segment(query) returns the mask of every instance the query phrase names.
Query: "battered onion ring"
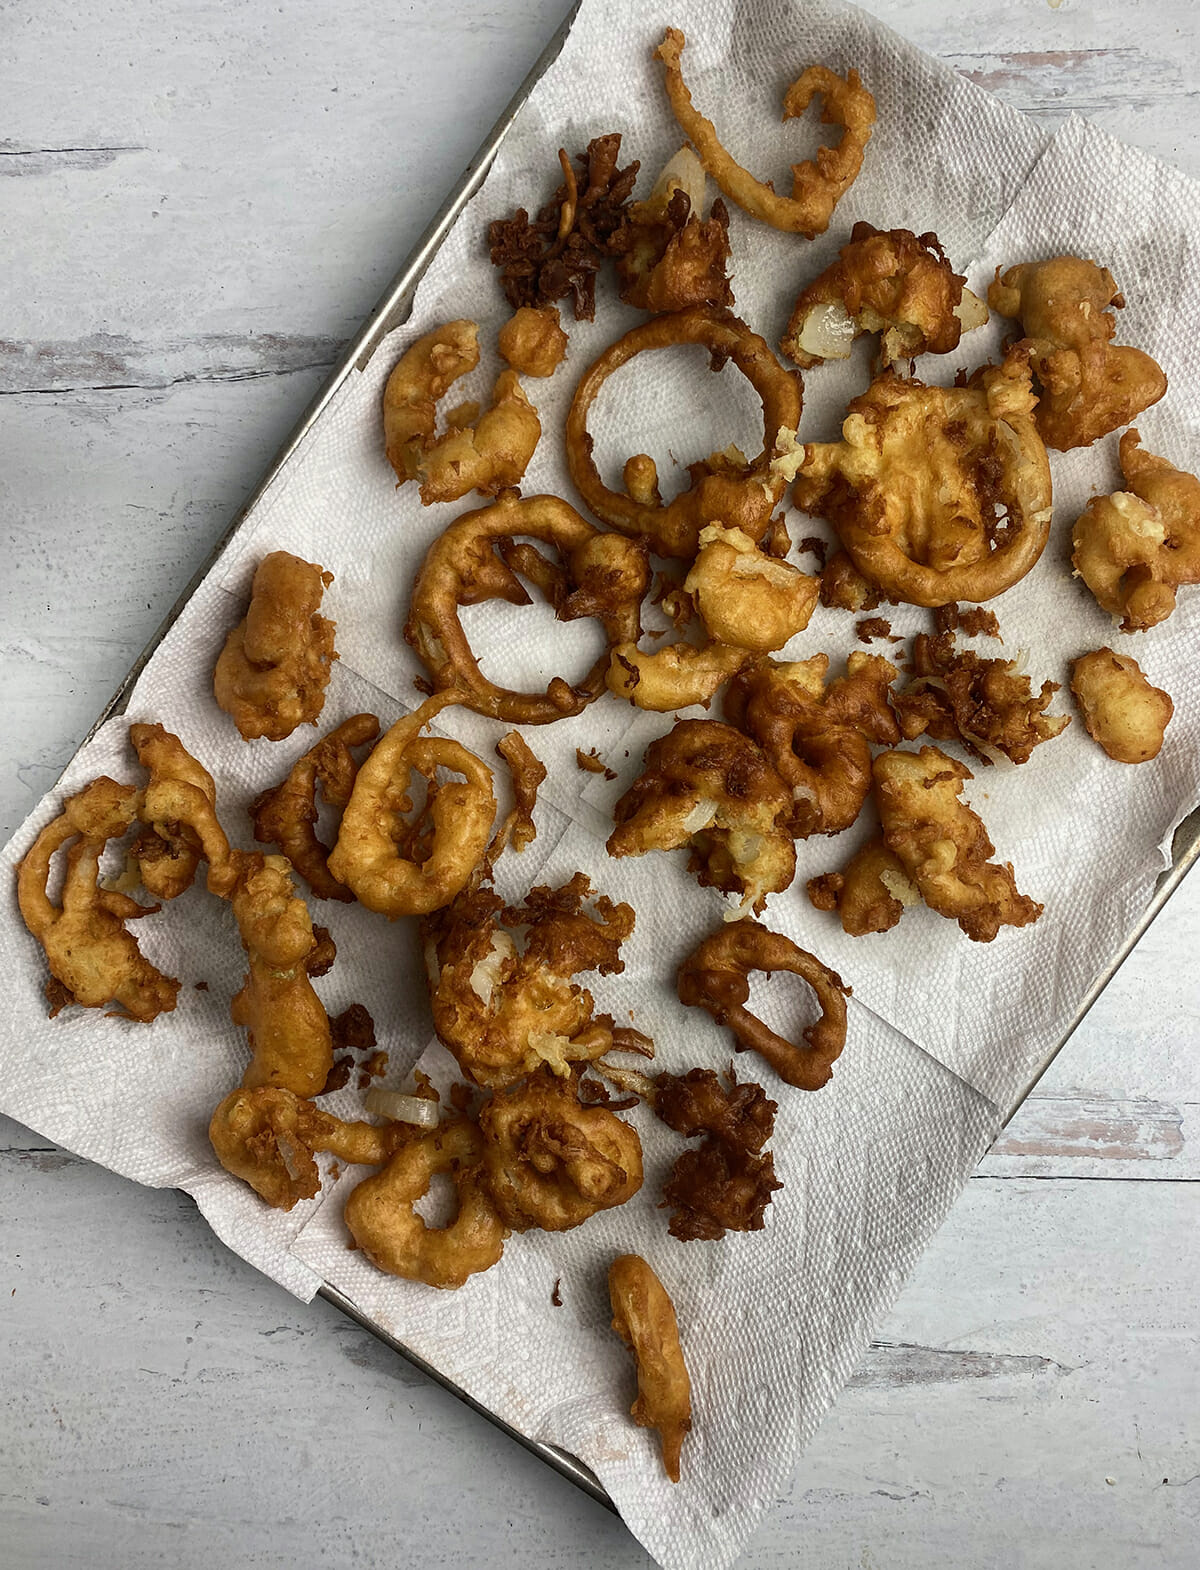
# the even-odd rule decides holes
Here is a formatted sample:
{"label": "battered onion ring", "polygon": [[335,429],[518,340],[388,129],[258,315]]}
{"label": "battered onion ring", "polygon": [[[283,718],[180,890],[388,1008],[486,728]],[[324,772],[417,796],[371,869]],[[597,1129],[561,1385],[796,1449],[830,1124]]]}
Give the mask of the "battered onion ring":
{"label": "battered onion ring", "polygon": [[579,1102],[573,1081],[564,1081],[545,1067],[520,1084],[496,1092],[480,1113],[480,1127],[484,1140],[484,1183],[502,1221],[515,1231],[562,1231],[577,1227],[599,1211],[624,1204],[642,1187],[642,1146],[635,1129],[603,1106],[586,1107]]}
{"label": "battered onion ring", "polygon": [[229,846],[215,814],[215,786],[211,775],[187,750],[179,739],[160,724],[137,723],[130,725],[129,740],[151,780],[139,806],[139,816],[145,827],[132,846],[143,888],[158,900],[174,899],[191,885],[201,860],[208,856],[218,869],[229,859]]}
{"label": "battered onion ring", "polygon": [[[741,529],[756,543],[762,538],[786,486],[786,478],[772,471],[772,461],[787,449],[801,417],[802,385],[799,375],[783,368],[765,341],[730,312],[698,307],[645,321],[609,347],[585,371],[575,391],[566,426],[566,448],[571,477],[589,509],[605,523],[631,537],[644,539],[657,555],[691,560],[697,552],[700,531],[713,520]],[[592,456],[593,441],[587,427],[589,411],[606,380],[641,352],[681,344],[706,346],[717,365],[729,360],[751,383],[763,403],[764,450],[751,462],[738,462],[720,453],[690,467],[690,488],[665,505],[658,496],[655,464],[644,454],[626,463],[626,493],[613,492],[604,484]]]}
{"label": "battered onion ring", "polygon": [[[816,1091],[832,1077],[832,1065],[844,1047],[847,1028],[846,996],[850,993],[837,974],[787,938],[747,918],[723,927],[707,938],[681,966],[677,978],[678,995],[683,1004],[702,1008],[734,1033],[737,1051],[753,1050],[759,1053],[784,1081],[800,1089]],[[799,976],[813,989],[822,1012],[819,1021],[802,1031],[807,1050],[777,1035],[744,1007],[749,997],[748,973],[754,969],[769,974],[783,970]]]}
{"label": "battered onion ring", "polygon": [[922,902],[919,891],[909,877],[902,862],[888,848],[881,835],[865,843],[841,872],[832,872],[809,879],[807,886],[808,896],[816,909],[838,912],[844,933],[855,937],[890,930],[899,922],[905,908]]}
{"label": "battered onion ring", "polygon": [[691,1427],[690,1382],[681,1347],[675,1310],[670,1297],[650,1265],[638,1255],[622,1255],[613,1262],[608,1277],[613,1329],[635,1356],[639,1392],[630,1412],[638,1426],[655,1428],[659,1432],[664,1469],[672,1482],[679,1482],[681,1444]]}
{"label": "battered onion ring", "polygon": [[[416,1137],[407,1138],[382,1171],[360,1183],[347,1199],[344,1214],[347,1227],[365,1256],[382,1271],[442,1289],[458,1289],[472,1275],[490,1269],[502,1256],[507,1230],[491,1206],[481,1184],[482,1141],[479,1129],[467,1119],[452,1119]],[[414,1209],[438,1173],[449,1173],[457,1190],[458,1214],[445,1228],[429,1227]]]}
{"label": "battered onion ring", "polygon": [[822,65],[809,66],[791,86],[784,97],[783,121],[802,115],[816,95],[824,99],[822,123],[843,125],[843,134],[836,148],[820,147],[816,159],[792,166],[793,186],[790,197],[776,193],[771,183],[757,180],[735,161],[720,142],[714,125],[695,108],[680,67],[685,38],[682,32],[671,27],[655,54],[665,65],[665,87],[675,119],[696,148],[707,172],[715,179],[723,192],[746,212],[777,229],[812,238],[826,230],[837,202],[858,176],[875,117],[875,101],[852,68],[844,79]]}
{"label": "battered onion ring", "polygon": [[692,597],[709,637],[721,643],[762,654],[779,649],[808,625],[818,600],[820,580],[763,552],[739,529],[712,522],[699,535],[699,552],[682,587]]}
{"label": "battered onion ring", "polygon": [[[414,584],[405,636],[425,664],[438,691],[455,690],[460,701],[478,713],[516,724],[542,724],[578,714],[603,691],[612,646],[637,640],[640,634],[640,602],[650,579],[644,548],[597,529],[564,501],[549,495],[523,498],[507,491],[495,503],[457,518],[430,547]],[[551,596],[560,621],[594,616],[604,628],[608,648],[575,687],[556,676],[541,695],[498,686],[483,675],[460,621],[459,607],[497,598],[518,605],[530,603],[530,596],[505,558],[505,552]],[[555,547],[565,562],[564,573],[531,548],[511,548],[514,536],[528,536]]]}
{"label": "battered onion ring", "polygon": [[[420,739],[420,731],[444,708],[458,700],[457,694],[440,694],[391,726],[360,768],[328,864],[332,876],[352,890],[362,905],[389,917],[427,913],[446,905],[465,886],[486,850],[496,807],[490,768],[458,742],[443,738]],[[414,771],[431,776],[439,766],[462,775],[463,781],[438,786],[428,807],[433,843],[420,863],[402,853],[405,842],[413,850],[411,830],[401,815],[411,808],[408,793]]]}
{"label": "battered onion ring", "polygon": [[1071,664],[1071,688],[1089,734],[1113,760],[1128,764],[1137,764],[1154,759],[1161,750],[1167,725],[1175,709],[1169,694],[1151,684],[1135,659],[1119,655],[1108,646],[1077,657]]}
{"label": "battered onion ring", "polygon": [[[1039,559],[1048,537],[1052,515],[1050,470],[1045,448],[1033,420],[1034,398],[1027,356],[1013,353],[998,367],[984,366],[965,387],[930,387],[886,373],[850,404],[841,442],[808,444],[799,465],[792,499],[801,510],[829,518],[858,570],[892,599],[934,608],[955,601],[981,602],[998,595],[1024,577]],[[1007,524],[997,530],[996,507],[1007,513]]]}

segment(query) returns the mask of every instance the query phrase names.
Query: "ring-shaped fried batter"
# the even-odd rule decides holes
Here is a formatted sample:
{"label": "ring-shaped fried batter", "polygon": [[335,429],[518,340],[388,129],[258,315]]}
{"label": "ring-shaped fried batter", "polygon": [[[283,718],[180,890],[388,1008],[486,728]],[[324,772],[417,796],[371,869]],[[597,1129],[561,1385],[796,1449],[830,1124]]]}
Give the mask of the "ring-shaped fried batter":
{"label": "ring-shaped fried batter", "polygon": [[[448,904],[467,883],[486,851],[496,810],[492,772],[486,764],[458,742],[447,738],[420,738],[420,731],[444,708],[460,700],[454,692],[436,696],[392,725],[360,767],[327,865],[332,876],[350,888],[363,906],[390,917],[424,914]],[[430,834],[416,832],[402,815],[411,810],[410,788],[415,771],[430,779],[439,767],[461,774],[462,779],[431,788],[426,810]]]}
{"label": "ring-shaped fried batter", "polygon": [[[749,919],[742,919],[714,932],[682,963],[677,976],[678,997],[686,1005],[702,1008],[734,1034],[737,1051],[756,1051],[784,1081],[802,1090],[817,1091],[832,1078],[832,1065],[844,1048],[847,1030],[846,998],[850,991],[835,972],[790,940]],[[820,1019],[803,1030],[804,1048],[776,1034],[745,1007],[749,997],[749,972],[791,972],[811,986],[821,1010]]]}
{"label": "ring-shaped fried batter", "polygon": [[[793,441],[803,405],[800,376],[781,367],[765,340],[728,311],[697,307],[640,323],[602,353],[583,374],[577,386],[566,423],[566,449],[571,478],[594,516],[625,535],[645,540],[656,555],[692,560],[697,552],[700,531],[713,520],[742,529],[756,544],[768,530],[772,512],[786,489],[786,478],[772,471],[773,462]],[[641,353],[683,344],[706,347],[718,369],[728,360],[749,380],[763,404],[763,451],[750,463],[721,453],[689,466],[690,488],[666,504],[658,495],[656,464],[645,454],[636,455],[625,464],[625,491],[621,494],[605,486],[594,460],[587,416],[607,378]]]}
{"label": "ring-shaped fried batter", "polygon": [[351,715],[298,760],[282,783],[259,794],[250,808],[255,841],[276,845],[306,882],[315,898],[351,902],[355,895],[330,875],[327,867],[329,848],[318,838],[316,792],[319,783],[326,804],[344,808],[350,797],[359,766],[350,749],[374,741],[379,733],[379,721],[373,714]]}
{"label": "ring-shaped fried batter", "polygon": [[980,368],[965,387],[929,387],[887,372],[850,403],[840,442],[807,444],[799,465],[792,497],[798,508],[829,519],[858,570],[892,599],[934,608],[955,601],[983,602],[1011,587],[1030,571],[1047,543],[1052,516],[1050,471],[1045,448],[1032,417],[1035,404],[1027,358],[1012,353],[1001,366]]}
{"label": "ring-shaped fried batter", "polygon": [[749,214],[779,230],[801,234],[810,239],[826,230],[835,206],[858,175],[875,120],[875,101],[852,68],[844,79],[823,65],[810,65],[790,86],[784,98],[783,120],[799,117],[818,94],[823,100],[822,124],[840,124],[844,129],[836,148],[821,146],[815,159],[792,166],[793,184],[791,196],[778,194],[771,183],[757,179],[733,159],[720,141],[713,123],[696,109],[682,75],[681,59],[686,40],[681,30],[670,28],[655,53],[665,66],[665,89],[677,122],[696,149],[705,168],[727,196]]}
{"label": "ring-shaped fried batter", "polygon": [[[45,991],[51,1005],[51,1018],[70,1002],[87,1008],[115,1004],[114,1014],[146,1023],[175,1008],[180,982],[164,975],[141,954],[136,938],[125,928],[125,922],[151,913],[160,907],[142,907],[126,894],[99,887],[99,861],[107,841],[124,835],[136,818],[141,793],[102,775],[64,803],[62,813],[42,829],[18,866],[17,899],[25,925],[43,949],[52,976]],[[47,893],[52,858],[71,840],[59,905],[55,905]]]}
{"label": "ring-shaped fried batter", "polygon": [[768,894],[787,888],[795,874],[795,846],[785,824],[792,805],[792,794],[755,742],[728,725],[708,719],[682,721],[647,747],[641,774],[613,808],[616,825],[605,846],[614,858],[691,846],[689,868],[703,885],[742,895],[742,908],[762,909]]}
{"label": "ring-shaped fried batter", "polygon": [[672,1301],[652,1267],[638,1255],[621,1255],[611,1265],[608,1276],[613,1329],[633,1353],[637,1370],[638,1394],[630,1412],[638,1426],[655,1428],[659,1433],[664,1469],[672,1482],[679,1482],[681,1443],[691,1427],[690,1381],[681,1347],[676,1315]]}
{"label": "ring-shaped fried batter", "polygon": [[[465,1119],[451,1119],[424,1133],[407,1138],[380,1172],[358,1184],[345,1203],[344,1220],[359,1248],[381,1271],[443,1289],[458,1289],[472,1275],[489,1269],[501,1259],[507,1231],[482,1188],[480,1164],[484,1144],[478,1126]],[[454,1182],[459,1207],[455,1219],[445,1227],[430,1227],[414,1209],[438,1173],[448,1173]]]}
{"label": "ring-shaped fried batter", "polygon": [[[517,724],[543,724],[578,714],[603,691],[611,647],[640,637],[640,604],[650,578],[644,546],[597,529],[563,500],[547,495],[524,498],[507,492],[492,505],[461,516],[430,546],[414,585],[404,636],[427,667],[437,691],[456,691],[459,700],[479,714]],[[544,693],[527,693],[499,686],[484,676],[460,621],[459,607],[497,598],[518,606],[532,602],[516,572],[529,576],[550,598],[559,621],[594,617],[602,626],[609,647],[575,686],[555,676]],[[553,547],[563,560],[562,569],[531,548],[512,543],[522,535]]]}
{"label": "ring-shaped fried batter", "polygon": [[483,1141],[483,1179],[490,1198],[505,1225],[520,1233],[532,1229],[561,1232],[578,1226],[600,1211],[624,1204],[640,1189],[643,1177],[641,1142],[635,1129],[603,1106],[582,1106],[573,1081],[558,1078],[546,1066],[521,1083],[496,1092],[479,1114]]}
{"label": "ring-shaped fried batter", "polygon": [[1075,523],[1073,534],[1073,565],[1104,610],[1121,619],[1121,629],[1126,632],[1145,630],[1165,620],[1175,610],[1177,587],[1200,582],[1200,479],[1173,466],[1165,459],[1141,449],[1139,431],[1130,428],[1120,437],[1119,458],[1128,490],[1093,498]]}

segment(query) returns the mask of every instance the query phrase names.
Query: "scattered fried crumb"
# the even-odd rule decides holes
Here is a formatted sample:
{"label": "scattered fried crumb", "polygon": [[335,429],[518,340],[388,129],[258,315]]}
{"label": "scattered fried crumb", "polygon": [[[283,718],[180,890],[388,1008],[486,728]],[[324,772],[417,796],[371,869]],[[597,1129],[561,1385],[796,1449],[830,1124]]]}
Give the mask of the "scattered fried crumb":
{"label": "scattered fried crumb", "polygon": [[606,780],[613,780],[617,778],[616,772],[609,768],[598,755],[598,750],[594,748],[586,754],[582,749],[576,748],[576,757],[577,767],[583,771],[598,775],[603,775]]}
{"label": "scattered fried crumb", "polygon": [[899,637],[892,634],[890,622],[880,616],[863,618],[856,623],[857,640],[867,645],[876,640],[886,640],[892,642],[901,642]]}
{"label": "scattered fried crumb", "polygon": [[209,983],[206,981],[199,981],[194,984],[194,990],[201,992],[205,992],[209,990]]}
{"label": "scattered fried crumb", "polygon": [[[428,1075],[419,1069],[413,1069],[413,1076],[416,1087],[413,1092],[414,1096],[440,1103],[441,1097]],[[452,1090],[452,1093],[460,1087],[456,1085]]]}
{"label": "scattered fried crumb", "polygon": [[993,612],[982,606],[961,607],[954,603],[934,609],[935,630],[938,634],[961,629],[966,636],[987,636],[1003,642],[997,618]]}
{"label": "scattered fried crumb", "polygon": [[416,690],[426,696],[432,696],[435,690],[431,681],[423,675],[419,674],[413,678],[413,685]]}
{"label": "scattered fried crumb", "polygon": [[349,1081],[354,1062],[353,1058],[348,1052],[335,1058],[331,1066],[320,1095],[330,1094],[345,1087]]}
{"label": "scattered fried crumb", "polygon": [[359,1003],[353,1003],[339,1015],[330,1019],[330,1027],[335,1051],[367,1052],[375,1048],[376,1042],[373,1020],[367,1009]]}
{"label": "scattered fried crumb", "polygon": [[562,1307],[562,1299],[560,1293],[561,1277],[555,1281],[551,1296],[551,1302],[554,1307]]}
{"label": "scattered fried crumb", "polygon": [[796,547],[799,554],[810,554],[816,557],[819,569],[823,568],[826,562],[829,549],[828,542],[817,536],[809,536],[801,539]]}
{"label": "scattered fried crumb", "polygon": [[336,1183],[341,1174],[341,1166],[336,1161],[330,1165],[329,1174],[330,1181]]}

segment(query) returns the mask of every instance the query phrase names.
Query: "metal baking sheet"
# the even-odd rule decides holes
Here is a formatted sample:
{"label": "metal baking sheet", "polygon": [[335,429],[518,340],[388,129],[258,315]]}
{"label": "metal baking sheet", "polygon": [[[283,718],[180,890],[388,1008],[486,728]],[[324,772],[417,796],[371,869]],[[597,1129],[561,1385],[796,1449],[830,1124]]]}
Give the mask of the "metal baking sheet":
{"label": "metal baking sheet", "polygon": [[[419,283],[463,209],[480,188],[504,140],[538,81],[560,53],[580,5],[578,0],[543,51],[362,328],[285,441],[258,483],[132,666],[79,745],[85,746],[109,718],[124,712],[131,690],[148,660],[269,486],[278,478],[349,374],[366,366],[386,335],[408,319]],[[616,1513],[614,1504],[592,1471],[576,1458],[553,1446],[527,1437],[474,1398],[368,1316],[337,1288],[325,1283],[319,1295],[602,1505]],[[1171,865],[1164,871],[1142,916],[1113,960],[1093,984],[1047,1062],[1027,1085],[1008,1122],[1054,1061],[1112,978],[1200,856],[1200,806],[1179,824],[1173,839]]]}

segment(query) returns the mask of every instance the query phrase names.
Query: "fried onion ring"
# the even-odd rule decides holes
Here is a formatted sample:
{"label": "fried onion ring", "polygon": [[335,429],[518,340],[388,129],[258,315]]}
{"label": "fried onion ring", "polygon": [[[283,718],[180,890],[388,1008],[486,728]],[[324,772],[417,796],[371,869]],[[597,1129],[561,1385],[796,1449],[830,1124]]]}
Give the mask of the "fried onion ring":
{"label": "fried onion ring", "polygon": [[795,874],[795,847],[785,825],[792,803],[790,791],[755,743],[731,727],[712,720],[686,720],[648,746],[640,776],[614,806],[615,827],[607,842],[608,854],[617,858],[691,846],[690,868],[702,885],[741,895],[740,908],[763,909],[768,894],[787,888]]}
{"label": "fried onion ring", "polygon": [[1177,587],[1200,582],[1200,480],[1141,448],[1138,430],[1124,431],[1119,444],[1119,458],[1128,490],[1093,498],[1073,526],[1073,565],[1104,610],[1121,619],[1122,631],[1143,631],[1165,620],[1175,609]]}
{"label": "fried onion ring", "polygon": [[586,1107],[579,1102],[574,1082],[556,1077],[546,1066],[523,1082],[497,1092],[480,1112],[480,1129],[483,1136],[483,1181],[503,1224],[520,1233],[529,1230],[561,1231],[575,1228],[600,1211],[624,1204],[640,1189],[643,1179],[641,1142],[634,1128],[603,1106]]}
{"label": "fried onion ring", "polygon": [[440,437],[435,435],[437,404],[454,382],[478,364],[477,323],[460,319],[429,331],[405,352],[390,375],[384,392],[383,417],[387,456],[401,484],[413,478],[420,481],[419,494],[423,505],[458,500],[473,490],[489,496],[521,481],[542,432],[537,412],[524,393],[515,370],[503,370],[496,380],[489,407],[480,414],[477,406],[465,405],[448,416],[449,430]]}
{"label": "fried onion ring", "polygon": [[351,902],[355,895],[331,876],[327,865],[329,850],[316,835],[317,812],[316,795],[318,783],[327,804],[343,808],[348,803],[359,766],[350,749],[374,741],[379,733],[379,720],[372,714],[353,715],[330,732],[294,764],[288,776],[278,785],[259,794],[250,808],[255,841],[276,845],[306,882],[315,898]]}
{"label": "fried onion ring", "polygon": [[[344,1219],[359,1248],[381,1271],[443,1289],[458,1289],[472,1275],[489,1269],[501,1259],[507,1232],[482,1189],[480,1163],[482,1143],[479,1129],[470,1121],[461,1118],[444,1121],[438,1127],[405,1139],[382,1171],[358,1184],[345,1203]],[[430,1227],[414,1209],[438,1173],[449,1173],[456,1189],[458,1205],[456,1218],[447,1227]]]}
{"label": "fried onion ring", "polygon": [[[457,701],[457,694],[440,694],[394,724],[377,743],[359,770],[327,865],[332,876],[352,890],[363,906],[392,918],[429,912],[447,904],[465,886],[486,851],[496,808],[491,769],[458,742],[447,738],[420,738],[420,732],[444,707]],[[460,774],[463,781],[431,786],[426,808],[431,843],[402,816],[412,808],[409,791],[415,772],[432,781],[438,767]]]}
{"label": "fried onion ring", "polygon": [[681,59],[686,40],[681,30],[669,28],[655,54],[663,63],[666,92],[675,118],[699,154],[705,168],[727,196],[750,215],[779,230],[801,234],[810,239],[826,230],[835,206],[858,175],[875,120],[875,101],[852,68],[843,79],[823,65],[810,65],[790,86],[784,98],[783,121],[802,115],[816,95],[823,99],[822,124],[840,124],[844,129],[836,148],[821,146],[815,159],[792,166],[793,184],[790,197],[776,193],[771,183],[757,180],[733,159],[719,140],[714,124],[696,110],[682,75]]}
{"label": "fried onion ring", "polygon": [[884,839],[920,892],[926,906],[955,921],[971,940],[985,943],[995,938],[1001,925],[1024,926],[1037,920],[1044,907],[1017,890],[1012,866],[988,862],[995,850],[980,819],[960,798],[963,783],[973,777],[971,771],[936,748],[927,746],[918,753],[896,750],[879,755],[873,765],[875,792]]}
{"label": "fried onion ring", "polygon": [[808,444],[799,463],[793,499],[802,510],[830,519],[858,570],[893,599],[934,608],[953,601],[981,602],[1005,591],[1027,574],[1041,555],[1052,518],[1050,474],[1046,451],[1032,418],[1035,403],[1027,358],[1011,354],[1000,367],[983,366],[964,388],[928,387],[886,372],[850,404],[840,442]]}
{"label": "fried onion ring", "polygon": [[709,219],[701,219],[706,174],[693,151],[685,146],[666,164],[648,200],[628,206],[624,224],[612,243],[617,252],[616,269],[621,299],[636,307],[657,314],[700,306],[731,308],[734,302],[727,272],[730,254],[727,209],[722,201],[714,202]]}
{"label": "fried onion ring", "polygon": [[[579,713],[603,691],[612,646],[637,640],[640,634],[640,603],[650,579],[644,546],[598,530],[564,501],[549,495],[524,498],[507,492],[494,503],[456,519],[430,547],[414,584],[405,636],[428,670],[438,691],[456,690],[459,700],[480,714],[518,724],[543,724]],[[458,608],[496,598],[515,605],[532,603],[516,572],[521,571],[549,596],[559,621],[593,617],[602,625],[609,647],[575,686],[556,676],[542,694],[520,692],[494,684],[482,673],[462,626]],[[527,536],[553,547],[564,561],[560,570],[534,549],[512,544],[514,536]]]}
{"label": "fried onion ring", "polygon": [[[743,530],[756,544],[768,530],[772,511],[782,497],[787,478],[773,473],[772,464],[793,438],[803,406],[800,377],[782,367],[765,341],[729,312],[697,307],[643,322],[605,350],[584,373],[577,386],[567,420],[566,445],[570,476],[590,510],[605,523],[629,537],[644,539],[657,555],[692,560],[702,528],[714,519]],[[763,404],[763,451],[750,463],[721,453],[689,466],[690,487],[668,504],[658,494],[656,464],[645,454],[636,455],[625,464],[625,493],[614,492],[604,484],[592,456],[593,441],[587,427],[589,412],[605,381],[639,353],[683,344],[707,347],[717,370],[728,360],[750,381]]]}
{"label": "fried onion ring", "polygon": [[[136,819],[140,793],[103,775],[65,802],[61,813],[40,832],[17,868],[18,903],[25,925],[44,951],[52,979],[45,985],[53,1017],[70,1002],[87,1008],[115,1004],[114,1015],[146,1023],[175,1008],[180,982],[163,974],[141,954],[136,938],[125,928],[125,922],[151,913],[160,907],[142,907],[126,894],[99,887],[99,861],[107,841],[123,836]],[[53,855],[71,840],[59,906],[51,901],[47,891]]]}
{"label": "fried onion ring", "polygon": [[808,625],[819,597],[820,579],[762,552],[742,530],[713,522],[699,533],[699,552],[682,587],[691,595],[708,635],[714,642],[760,653],[777,650]]}
{"label": "fried onion ring", "polygon": [[898,923],[905,908],[921,902],[920,893],[897,856],[889,849],[880,835],[865,843],[841,872],[827,873],[808,880],[807,893],[815,908],[839,913],[843,931],[852,936],[888,931]]}
{"label": "fried onion ring", "polygon": [[[702,1008],[734,1034],[737,1051],[755,1050],[785,1082],[803,1090],[818,1090],[832,1078],[832,1066],[844,1047],[847,1030],[846,998],[850,991],[835,972],[790,940],[747,918],[713,932],[683,963],[677,975],[678,996],[685,1005]],[[806,1049],[779,1036],[747,1010],[750,971],[787,972],[799,976],[813,989],[822,1012],[819,1020],[802,1031]]]}
{"label": "fried onion ring", "polygon": [[1162,747],[1166,727],[1175,709],[1169,694],[1151,684],[1136,661],[1106,647],[1078,657],[1072,662],[1070,684],[1088,733],[1112,759],[1131,765],[1155,759]]}
{"label": "fried onion ring", "polygon": [[690,1382],[681,1346],[676,1315],[670,1296],[649,1264],[641,1256],[628,1254],[618,1257],[609,1268],[608,1287],[613,1317],[611,1326],[634,1355],[637,1371],[638,1394],[630,1411],[637,1425],[658,1430],[664,1469],[671,1482],[679,1482],[682,1441],[691,1428]]}
{"label": "fried onion ring", "polygon": [[[229,845],[215,817],[215,786],[211,775],[187,750],[179,739],[160,724],[136,723],[130,726],[129,738],[139,760],[150,776],[150,810],[144,795],[138,812],[144,826],[130,850],[137,862],[141,884],[152,897],[165,901],[177,897],[192,884],[200,862],[205,856],[205,843],[189,821],[198,805],[190,790],[204,797],[201,828],[218,865],[229,858]],[[168,784],[190,786],[188,793],[158,788]],[[181,816],[173,810],[182,803],[187,810]]]}

